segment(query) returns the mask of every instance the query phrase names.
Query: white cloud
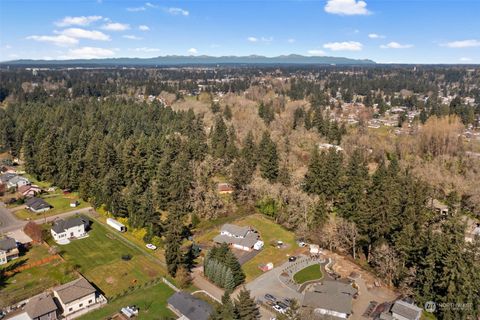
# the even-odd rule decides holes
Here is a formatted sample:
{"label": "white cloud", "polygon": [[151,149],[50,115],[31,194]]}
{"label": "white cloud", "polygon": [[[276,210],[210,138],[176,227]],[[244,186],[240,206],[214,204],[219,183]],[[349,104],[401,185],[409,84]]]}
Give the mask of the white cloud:
{"label": "white cloud", "polygon": [[128,24],[116,23],[110,22],[102,26],[102,29],[112,31],[124,31],[130,29],[130,27]]}
{"label": "white cloud", "polygon": [[323,45],[324,48],[329,49],[333,51],[361,51],[363,47],[363,46],[360,42],[352,41],[348,41],[344,42],[335,42],[327,43]]}
{"label": "white cloud", "polygon": [[142,52],[149,53],[154,52],[158,52],[161,50],[158,48],[142,47],[138,48],[130,49],[136,52]]}
{"label": "white cloud", "polygon": [[140,7],[130,7],[126,9],[127,11],[132,12],[138,12],[145,11],[146,9],[146,8],[142,6]]}
{"label": "white cloud", "polygon": [[367,9],[367,2],[360,0],[359,1],[353,0],[328,0],[324,8],[324,10],[328,13],[342,15],[366,15],[371,13]]}
{"label": "white cloud", "polygon": [[140,25],[138,28],[139,30],[144,31],[150,31],[150,28],[146,25]]}
{"label": "white cloud", "polygon": [[247,38],[247,41],[254,43],[259,42],[269,43],[273,41],[273,37],[262,37],[260,38],[251,36]]}
{"label": "white cloud", "polygon": [[158,8],[158,5],[155,5],[149,2],[147,2],[146,1],[145,6],[152,8]]}
{"label": "white cloud", "polygon": [[87,30],[79,28],[69,28],[57,33],[60,34],[74,38],[81,38],[93,40],[104,41],[109,41],[110,37],[106,34],[100,31],[92,30]]}
{"label": "white cloud", "polygon": [[8,50],[13,48],[12,47],[12,46],[8,44],[6,44],[5,46],[4,44],[4,49]]}
{"label": "white cloud", "polygon": [[143,38],[133,35],[123,35],[122,37],[126,39],[133,40],[142,40]]}
{"label": "white cloud", "polygon": [[386,37],[383,35],[378,34],[374,33],[370,33],[369,35],[368,33],[368,37],[371,39],[382,39]]}
{"label": "white cloud", "polygon": [[463,48],[480,47],[480,40],[470,39],[469,40],[465,40],[449,42],[443,45],[450,48]]}
{"label": "white cloud", "polygon": [[62,27],[70,26],[74,25],[81,26],[85,26],[89,25],[94,22],[102,19],[102,16],[81,16],[75,17],[67,16],[62,19],[62,20],[55,22],[56,25]]}
{"label": "white cloud", "polygon": [[468,57],[461,57],[459,60],[462,62],[468,62],[472,61],[472,59]]}
{"label": "white cloud", "polygon": [[188,51],[188,53],[192,55],[196,55],[198,52],[199,51],[195,48],[190,48]]}
{"label": "white cloud", "polygon": [[171,7],[166,9],[166,12],[172,15],[176,15],[189,16],[189,11],[188,11],[181,8]]}
{"label": "white cloud", "polygon": [[68,36],[64,35],[46,36],[33,35],[26,38],[29,40],[34,40],[34,41],[50,43],[59,46],[69,46],[78,44],[78,39]]}
{"label": "white cloud", "polygon": [[62,59],[86,59],[105,58],[114,56],[115,54],[114,50],[102,48],[92,47],[82,47],[80,48],[70,49],[67,54],[60,57]]}
{"label": "white cloud", "polygon": [[321,56],[325,55],[325,52],[322,50],[317,49],[307,50],[308,55],[313,56]]}
{"label": "white cloud", "polygon": [[401,44],[397,42],[389,42],[389,43],[385,45],[381,45],[380,48],[385,49],[404,49],[411,48],[414,46],[410,44]]}
{"label": "white cloud", "polygon": [[290,43],[295,43],[296,41],[296,39],[292,38],[287,39],[287,42]]}

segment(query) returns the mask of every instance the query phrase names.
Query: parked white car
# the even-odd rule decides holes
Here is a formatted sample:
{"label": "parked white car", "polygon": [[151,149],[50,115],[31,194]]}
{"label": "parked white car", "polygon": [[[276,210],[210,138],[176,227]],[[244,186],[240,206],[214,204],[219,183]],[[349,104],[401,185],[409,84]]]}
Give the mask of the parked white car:
{"label": "parked white car", "polygon": [[154,245],[149,243],[150,244],[146,244],[146,247],[151,250],[155,250],[158,248]]}

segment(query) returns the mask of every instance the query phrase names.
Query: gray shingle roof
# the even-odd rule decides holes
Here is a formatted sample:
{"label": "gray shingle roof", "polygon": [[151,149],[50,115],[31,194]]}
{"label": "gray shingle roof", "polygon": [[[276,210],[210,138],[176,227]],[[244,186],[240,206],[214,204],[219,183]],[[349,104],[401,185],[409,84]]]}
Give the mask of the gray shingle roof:
{"label": "gray shingle roof", "polygon": [[303,298],[302,305],[307,307],[323,309],[347,314],[347,315],[352,313],[352,296],[358,291],[349,284],[338,281],[324,281],[324,282],[314,287],[314,291],[306,292]]}
{"label": "gray shingle roof", "polygon": [[53,289],[57,294],[60,300],[65,304],[67,304],[71,302],[86,296],[97,291],[85,278],[82,277],[78,279],[63,285],[57,287]]}
{"label": "gray shingle roof", "polygon": [[41,294],[41,295],[31,298],[25,306],[25,310],[31,319],[37,318],[50,313],[57,310],[58,308],[53,299],[50,295],[45,294]]}
{"label": "gray shingle roof", "polygon": [[168,304],[177,310],[183,315],[189,319],[194,320],[208,320],[213,311],[212,306],[206,302],[195,297],[188,293],[184,292],[177,292],[168,299]]}
{"label": "gray shingle roof", "polygon": [[258,233],[249,233],[243,238],[239,238],[231,237],[224,235],[218,235],[214,238],[214,242],[219,243],[236,244],[241,246],[250,248],[254,246],[255,243],[259,240],[259,236]]}
{"label": "gray shingle roof", "polygon": [[38,210],[46,208],[50,208],[53,207],[44,200],[40,198],[33,197],[26,201],[25,204],[28,207],[26,208],[30,208],[34,210]]}
{"label": "gray shingle roof", "polygon": [[15,239],[8,237],[4,237],[6,238],[0,239],[0,250],[8,251],[9,250],[16,248],[17,246]]}
{"label": "gray shingle roof", "polygon": [[221,231],[224,231],[229,232],[229,233],[238,237],[245,237],[245,236],[251,229],[251,228],[244,226],[239,226],[231,224],[224,224],[221,229]]}
{"label": "gray shingle roof", "polygon": [[58,233],[62,233],[70,228],[82,225],[86,225],[89,221],[85,218],[76,217],[68,220],[59,219],[55,221],[52,227],[53,231],[58,234]]}
{"label": "gray shingle roof", "polygon": [[2,183],[6,183],[10,180],[16,176],[17,176],[17,174],[11,173],[6,173],[0,176],[0,180]]}
{"label": "gray shingle roof", "polygon": [[414,305],[401,300],[397,300],[392,307],[391,312],[402,316],[407,319],[413,320],[417,319],[420,315],[422,311],[422,309]]}

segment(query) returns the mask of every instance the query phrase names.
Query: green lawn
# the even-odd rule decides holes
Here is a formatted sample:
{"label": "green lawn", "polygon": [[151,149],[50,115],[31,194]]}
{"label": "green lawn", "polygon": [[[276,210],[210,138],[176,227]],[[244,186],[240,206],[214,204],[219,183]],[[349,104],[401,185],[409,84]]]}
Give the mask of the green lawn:
{"label": "green lawn", "polygon": [[[76,210],[91,206],[88,203],[80,199],[79,198],[77,193],[72,193],[65,195],[61,194],[57,194],[52,196],[47,195],[43,196],[44,200],[48,203],[53,206],[53,208],[43,213],[37,214],[25,209],[15,211],[14,214],[19,218],[23,220],[36,219],[47,217],[74,210]],[[70,207],[70,201],[75,200],[79,201],[80,205],[74,208]]]}
{"label": "green lawn", "polygon": [[323,275],[321,271],[320,266],[319,264],[315,264],[301,270],[295,274],[293,278],[296,283],[301,284],[302,284],[308,281],[316,280],[321,279]]}
{"label": "green lawn", "polygon": [[136,305],[139,309],[139,314],[138,319],[145,320],[153,320],[160,319],[162,317],[176,318],[173,313],[167,307],[167,299],[174,293],[172,289],[163,283],[147,288],[139,289],[128,295],[117,299],[100,309],[87,314],[79,318],[79,320],[96,320],[105,319],[119,311],[123,307],[131,305]]}
{"label": "green lawn", "polygon": [[[54,260],[52,262],[21,271],[6,279],[5,287],[1,289],[0,300],[0,307],[7,306],[40,293],[49,288],[58,285],[74,280],[77,276],[74,271],[73,266],[60,260]],[[4,270],[10,270],[22,265],[37,261],[49,256],[48,249],[42,245],[35,245],[26,253],[17,259],[11,261],[7,264],[0,267]]]}
{"label": "green lawn", "polygon": [[[115,230],[110,230],[98,222],[94,222],[87,238],[75,240],[67,245],[59,246],[62,256],[73,265],[89,280],[94,283],[109,297],[113,296],[122,292],[132,286],[147,282],[164,274],[162,267],[150,259],[142,252],[136,248],[129,246],[119,239],[120,235],[117,235]],[[122,255],[130,255],[132,258],[128,261],[122,260]],[[54,244],[53,239],[49,242]]]}
{"label": "green lawn", "polygon": [[[242,268],[246,275],[246,282],[250,281],[262,274],[262,272],[259,268],[259,265],[265,264],[271,262],[276,266],[286,261],[289,256],[294,254],[298,248],[295,239],[295,235],[291,232],[285,229],[271,220],[260,214],[256,214],[241,218],[235,221],[229,221],[229,223],[244,226],[250,226],[257,230],[265,244],[261,252],[252,259],[243,265]],[[218,226],[213,229],[209,230],[197,238],[194,239],[201,244],[205,244],[211,241],[219,232],[221,226]],[[281,240],[285,244],[285,248],[277,248],[276,246],[272,246],[271,243]]]}

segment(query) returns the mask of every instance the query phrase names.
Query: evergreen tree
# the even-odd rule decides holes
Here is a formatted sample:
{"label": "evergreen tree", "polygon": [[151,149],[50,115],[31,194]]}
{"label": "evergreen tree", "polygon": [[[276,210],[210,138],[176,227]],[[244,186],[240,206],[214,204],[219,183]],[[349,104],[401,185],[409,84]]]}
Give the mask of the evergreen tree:
{"label": "evergreen tree", "polygon": [[165,258],[169,274],[174,278],[178,269],[182,265],[183,257],[181,246],[183,238],[182,237],[183,225],[180,218],[178,214],[172,214],[169,220],[169,224],[167,230],[165,238]]}
{"label": "evergreen tree", "polygon": [[268,132],[264,132],[259,147],[259,157],[260,169],[262,177],[269,180],[270,182],[274,182],[277,180],[279,172],[279,161],[276,144],[272,141]]}
{"label": "evergreen tree", "polygon": [[254,300],[250,296],[250,292],[244,289],[239,292],[237,301],[235,303],[235,308],[238,314],[240,320],[253,320],[260,319],[260,314],[259,309],[257,305]]}

